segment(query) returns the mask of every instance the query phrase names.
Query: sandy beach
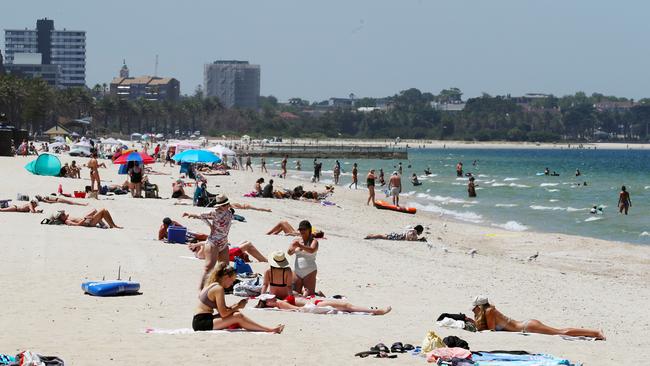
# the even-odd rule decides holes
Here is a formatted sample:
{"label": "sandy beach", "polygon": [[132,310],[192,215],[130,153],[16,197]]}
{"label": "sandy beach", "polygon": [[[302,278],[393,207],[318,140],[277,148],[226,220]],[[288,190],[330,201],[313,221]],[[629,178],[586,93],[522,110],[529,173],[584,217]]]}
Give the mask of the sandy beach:
{"label": "sandy beach", "polygon": [[[296,225],[304,218],[327,233],[318,250],[318,288],[328,295],[343,294],[356,305],[394,307],[387,316],[321,315],[245,309],[246,314],[263,325],[287,324],[282,335],[246,333],[145,334],[147,328],[174,329],[189,328],[197,302],[197,288],[203,265],[184,245],[163,244],[154,238],[163,217],[168,216],[188,226],[193,231],[206,232],[207,227],[199,221],[180,218],[183,212],[201,213],[208,209],[178,205],[174,199],[134,199],[129,196],[100,196],[100,200],[79,200],[89,203],[89,207],[41,204],[46,214],[0,213],[2,265],[0,271],[2,326],[0,353],[14,354],[26,349],[48,355],[58,355],[70,365],[177,365],[213,363],[289,365],[376,364],[378,360],[356,358],[352,355],[380,342],[420,344],[429,329],[441,336],[456,335],[466,340],[473,350],[525,350],[532,353],[548,353],[587,365],[636,364],[650,348],[648,310],[650,298],[650,247],[566,235],[516,232],[452,221],[445,217],[419,213],[413,216],[366,207],[366,189],[337,188],[331,200],[338,206],[326,207],[316,203],[243,197],[261,174],[232,171],[230,176],[209,177],[209,192],[227,194],[232,201],[273,209],[272,213],[244,210],[238,211],[248,222],[232,224],[230,242],[251,241],[265,254],[289,248],[290,237],[263,235],[281,219]],[[471,298],[483,293],[504,313],[516,320],[538,319],[552,326],[602,329],[608,338],[605,342],[567,341],[559,337],[500,332],[475,333],[438,327],[434,322],[441,312],[471,314]],[[82,169],[82,180],[33,176],[22,167],[35,157],[0,158],[0,168],[7,176],[0,186],[0,199],[15,199],[17,194],[50,194],[61,184],[67,193],[89,184],[87,168]],[[59,208],[79,217],[93,208],[107,208],[123,230],[39,225],[42,219]],[[115,279],[120,265],[122,277],[140,281],[142,296],[102,298],[84,295],[79,285],[85,280]],[[424,224],[428,243],[362,240],[366,234],[396,231],[414,224]],[[150,181],[159,185],[161,197],[170,198],[172,180],[178,177],[178,169],[152,164],[153,169],[170,175],[150,175]],[[107,160],[108,169],[100,169],[101,178],[120,185],[125,180]],[[323,185],[275,178],[276,187],[292,188],[299,184],[322,191]],[[425,359],[402,354],[390,364],[426,364]],[[267,264],[251,263],[256,272],[264,272]],[[525,259],[539,251],[539,259],[530,262]],[[472,247],[478,251],[473,257],[467,254]],[[61,156],[62,163],[72,161],[71,157]],[[240,299],[229,295],[229,304]]]}

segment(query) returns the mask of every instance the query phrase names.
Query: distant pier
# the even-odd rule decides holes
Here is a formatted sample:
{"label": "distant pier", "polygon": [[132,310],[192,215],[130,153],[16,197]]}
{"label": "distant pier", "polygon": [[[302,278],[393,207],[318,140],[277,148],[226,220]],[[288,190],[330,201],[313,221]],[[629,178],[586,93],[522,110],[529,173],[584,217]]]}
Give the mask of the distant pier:
{"label": "distant pier", "polygon": [[408,149],[403,147],[372,146],[370,145],[329,145],[325,144],[309,145],[283,144],[270,144],[263,146],[258,146],[248,149],[234,149],[239,155],[249,155],[253,157],[282,157],[286,155],[290,158],[308,158],[331,159],[353,158],[364,159],[393,159],[408,160]]}

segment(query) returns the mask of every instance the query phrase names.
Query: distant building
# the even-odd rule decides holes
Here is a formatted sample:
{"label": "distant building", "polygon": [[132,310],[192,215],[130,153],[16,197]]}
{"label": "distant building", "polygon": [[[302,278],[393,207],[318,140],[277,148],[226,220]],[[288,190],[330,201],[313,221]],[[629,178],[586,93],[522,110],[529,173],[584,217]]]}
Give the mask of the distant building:
{"label": "distant building", "polygon": [[628,111],[636,105],[633,101],[605,101],[594,104],[594,108],[599,112],[609,111],[620,112]]}
{"label": "distant building", "polygon": [[247,61],[226,61],[220,60],[212,63],[204,65],[204,92],[206,97],[217,97],[226,108],[243,108],[258,109],[260,93],[260,80],[261,76],[260,65],[255,65],[251,64]]}
{"label": "distant building", "polygon": [[[180,95],[180,84],[178,80],[174,78],[166,78],[151,76],[129,77],[124,77],[120,76],[113,79],[110,85],[110,91],[111,95],[116,96],[121,99],[136,100],[134,99],[142,98],[153,101],[175,101],[179,99]],[[125,64],[120,71],[120,75],[128,75],[128,69]]]}
{"label": "distant building", "polygon": [[5,73],[3,58],[2,52],[0,50],[0,75],[4,75]]}
{"label": "distant building", "polygon": [[60,85],[64,87],[85,87],[86,41],[85,31],[54,30],[54,21],[46,18],[37,20],[36,29],[5,29],[5,53],[7,66],[15,63],[16,54],[41,54],[41,65],[60,65],[61,75]]}
{"label": "distant building", "polygon": [[466,105],[467,104],[463,102],[459,103],[447,103],[431,102],[431,107],[436,110],[440,111],[453,112],[459,112],[464,110]]}

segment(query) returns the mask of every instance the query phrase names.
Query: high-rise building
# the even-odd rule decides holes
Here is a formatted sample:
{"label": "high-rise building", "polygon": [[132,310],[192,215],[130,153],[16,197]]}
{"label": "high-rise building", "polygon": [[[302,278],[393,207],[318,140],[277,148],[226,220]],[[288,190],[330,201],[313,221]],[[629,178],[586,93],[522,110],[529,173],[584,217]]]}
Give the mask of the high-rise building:
{"label": "high-rise building", "polygon": [[204,65],[204,92],[207,97],[217,97],[226,108],[246,108],[257,109],[258,107],[260,92],[260,65],[253,65],[246,61],[224,61],[220,60],[213,63]]}
{"label": "high-rise building", "polygon": [[61,70],[61,87],[85,87],[86,39],[85,31],[58,30],[54,29],[54,21],[46,18],[37,20],[36,29],[5,29],[5,50],[6,64],[13,64],[16,54],[41,53],[41,65],[59,65]]}

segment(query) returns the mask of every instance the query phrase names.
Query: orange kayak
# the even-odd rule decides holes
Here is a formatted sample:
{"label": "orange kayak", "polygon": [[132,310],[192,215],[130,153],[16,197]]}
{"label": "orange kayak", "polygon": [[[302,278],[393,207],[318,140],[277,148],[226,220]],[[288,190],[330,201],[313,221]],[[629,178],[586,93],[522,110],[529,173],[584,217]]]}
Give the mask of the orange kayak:
{"label": "orange kayak", "polygon": [[391,210],[394,211],[412,214],[416,214],[416,208],[410,207],[404,207],[396,206],[384,201],[375,201],[375,207],[379,209]]}

